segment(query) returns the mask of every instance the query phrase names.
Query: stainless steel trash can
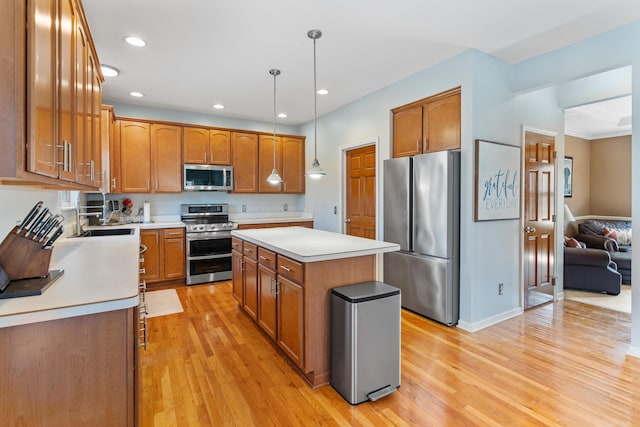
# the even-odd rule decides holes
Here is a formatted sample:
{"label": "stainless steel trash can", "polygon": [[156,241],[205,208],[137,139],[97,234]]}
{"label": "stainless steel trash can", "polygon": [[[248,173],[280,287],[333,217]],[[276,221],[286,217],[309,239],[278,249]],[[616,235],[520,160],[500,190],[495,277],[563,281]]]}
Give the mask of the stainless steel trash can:
{"label": "stainless steel trash can", "polygon": [[373,401],[392,393],[400,384],[400,289],[381,282],[373,281],[331,289],[331,384],[350,404],[358,404],[369,400]]}

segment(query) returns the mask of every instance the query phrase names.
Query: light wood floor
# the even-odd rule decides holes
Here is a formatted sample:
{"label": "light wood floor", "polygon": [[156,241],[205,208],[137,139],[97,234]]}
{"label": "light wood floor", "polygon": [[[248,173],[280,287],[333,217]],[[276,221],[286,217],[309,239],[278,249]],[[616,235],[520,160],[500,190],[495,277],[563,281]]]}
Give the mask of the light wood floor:
{"label": "light wood floor", "polygon": [[410,426],[513,426],[540,425],[587,426],[640,426],[640,360],[626,355],[630,340],[630,315],[602,309],[572,301],[564,301],[530,310],[523,315],[472,334],[456,328],[448,328],[408,312],[402,312],[402,384],[397,392],[378,401],[351,406],[329,385],[312,390],[247,316],[243,314],[232,297],[230,282],[176,288],[186,312],[149,319],[150,337],[149,348],[142,356],[142,397],[141,420],[143,426],[376,426],[387,425]]}

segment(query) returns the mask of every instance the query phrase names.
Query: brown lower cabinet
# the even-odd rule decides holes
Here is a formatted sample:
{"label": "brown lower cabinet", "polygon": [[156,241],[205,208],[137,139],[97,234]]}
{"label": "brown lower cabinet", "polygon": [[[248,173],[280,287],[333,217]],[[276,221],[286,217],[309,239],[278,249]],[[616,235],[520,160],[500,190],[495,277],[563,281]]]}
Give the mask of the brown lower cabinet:
{"label": "brown lower cabinet", "polygon": [[[375,255],[302,263],[266,248],[257,245],[257,268],[256,272],[246,268],[247,255],[242,255],[245,245],[256,246],[237,237],[233,237],[234,257],[233,292],[241,307],[294,364],[309,383],[314,387],[326,384],[330,381],[330,290],[334,287],[375,280]],[[257,310],[255,318],[251,310],[247,310],[247,289],[254,293],[253,287],[246,287],[247,274],[257,278]],[[245,295],[240,295],[242,288]]]}
{"label": "brown lower cabinet", "polygon": [[144,270],[141,274],[141,278],[145,281],[150,288],[172,284],[184,284],[186,276],[186,267],[185,263],[186,257],[185,228],[168,228],[166,229],[146,229],[140,231],[141,244],[146,246],[147,250],[144,254]]}
{"label": "brown lower cabinet", "polygon": [[0,401],[0,417],[3,425],[55,426],[90,425],[94,427],[129,426],[138,425],[139,372],[136,366],[139,359],[138,334],[138,307],[50,321],[0,328],[0,367],[2,374],[3,397]]}

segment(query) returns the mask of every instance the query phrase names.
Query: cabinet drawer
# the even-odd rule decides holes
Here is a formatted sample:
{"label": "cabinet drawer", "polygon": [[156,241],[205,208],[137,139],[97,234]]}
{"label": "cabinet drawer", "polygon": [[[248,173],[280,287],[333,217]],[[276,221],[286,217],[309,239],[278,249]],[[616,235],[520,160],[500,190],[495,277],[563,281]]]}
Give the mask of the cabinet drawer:
{"label": "cabinet drawer", "polygon": [[232,245],[232,249],[241,253],[242,253],[243,249],[243,241],[240,239],[236,237],[232,237],[231,244]]}
{"label": "cabinet drawer", "polygon": [[275,253],[261,247],[258,250],[258,259],[259,263],[269,267],[273,270],[277,269],[276,268],[276,255]]}
{"label": "cabinet drawer", "polygon": [[277,255],[277,272],[282,275],[286,276],[295,281],[301,283],[303,282],[303,264],[289,258],[285,257],[281,255]]}
{"label": "cabinet drawer", "polygon": [[242,254],[252,259],[257,260],[257,246],[251,243],[244,241],[243,242],[243,249]]}
{"label": "cabinet drawer", "polygon": [[169,229],[164,229],[164,238],[180,238],[185,236],[185,229],[183,228],[171,228]]}

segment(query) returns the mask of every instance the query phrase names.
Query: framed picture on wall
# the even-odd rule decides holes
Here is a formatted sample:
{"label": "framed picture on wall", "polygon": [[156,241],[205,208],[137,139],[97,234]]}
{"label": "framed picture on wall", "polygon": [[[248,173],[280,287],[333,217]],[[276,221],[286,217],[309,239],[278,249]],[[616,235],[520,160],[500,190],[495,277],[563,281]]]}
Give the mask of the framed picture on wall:
{"label": "framed picture on wall", "polygon": [[573,170],[573,157],[565,156],[564,159],[563,178],[564,176],[564,197],[572,197],[572,192]]}
{"label": "framed picture on wall", "polygon": [[520,147],[483,140],[476,140],[475,151],[475,209],[474,221],[517,219],[520,217],[520,175],[521,153]]}

